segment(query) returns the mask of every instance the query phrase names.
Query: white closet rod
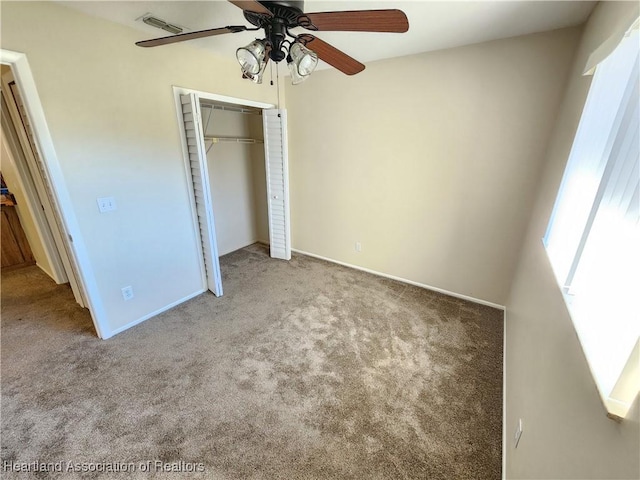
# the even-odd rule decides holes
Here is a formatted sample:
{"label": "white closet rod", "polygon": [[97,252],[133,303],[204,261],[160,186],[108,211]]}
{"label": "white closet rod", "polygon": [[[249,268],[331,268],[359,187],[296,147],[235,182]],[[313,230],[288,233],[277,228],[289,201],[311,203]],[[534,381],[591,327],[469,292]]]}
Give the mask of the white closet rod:
{"label": "white closet rod", "polygon": [[226,137],[204,136],[205,141],[210,141],[213,143],[229,142],[234,143],[246,143],[248,144],[263,143],[263,139],[258,139],[243,137]]}
{"label": "white closet rod", "polygon": [[241,137],[221,137],[205,136],[204,138],[205,142],[210,141],[211,142],[207,148],[206,153],[208,154],[211,149],[215,144],[219,143],[228,142],[232,143],[249,144],[264,143],[263,139],[257,139]]}

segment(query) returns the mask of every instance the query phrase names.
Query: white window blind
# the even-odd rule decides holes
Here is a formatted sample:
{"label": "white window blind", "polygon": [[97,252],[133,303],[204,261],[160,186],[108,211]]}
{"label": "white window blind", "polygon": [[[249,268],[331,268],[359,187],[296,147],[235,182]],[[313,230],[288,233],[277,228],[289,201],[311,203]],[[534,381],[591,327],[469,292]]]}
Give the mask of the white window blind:
{"label": "white window blind", "polygon": [[638,31],[634,29],[597,68],[592,83],[544,242],[555,274],[562,289],[591,370],[609,413],[624,417],[638,390],[638,346],[640,334],[640,183],[639,158],[640,154],[639,41]]}

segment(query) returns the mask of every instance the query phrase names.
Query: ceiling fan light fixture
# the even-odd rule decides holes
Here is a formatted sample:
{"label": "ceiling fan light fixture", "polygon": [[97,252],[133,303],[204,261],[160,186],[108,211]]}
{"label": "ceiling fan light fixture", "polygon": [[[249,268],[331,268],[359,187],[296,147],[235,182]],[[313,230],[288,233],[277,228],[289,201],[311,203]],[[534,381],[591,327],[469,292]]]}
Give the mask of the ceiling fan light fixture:
{"label": "ceiling fan light fixture", "polygon": [[[309,33],[291,33],[298,27],[315,32],[333,31],[402,33],[408,31],[409,23],[405,13],[397,9],[382,9],[307,13],[303,12],[304,2],[297,0],[245,0],[239,1],[229,0],[229,2],[243,10],[244,17],[254,28],[243,25],[236,25],[195,31],[135,42],[138,47],[152,47],[227,34],[249,31],[264,30],[265,37],[237,50],[236,57],[241,66],[244,78],[249,78],[257,83],[261,82],[263,72],[269,60],[277,64],[286,58],[295,84],[302,82],[315,70],[319,58],[346,75],[354,75],[365,70],[365,65],[318,37]],[[182,28],[155,18],[144,18],[145,23],[173,31]],[[150,13],[142,17],[152,17]]]}
{"label": "ceiling fan light fixture", "polygon": [[262,69],[256,74],[248,74],[243,72],[243,78],[251,80],[254,83],[258,84],[262,84],[263,75],[266,65],[266,61],[263,65]]}
{"label": "ceiling fan light fixture", "polygon": [[[303,76],[299,75],[296,65],[291,61],[287,61],[289,62],[287,64],[290,72],[292,83],[293,85],[297,85],[305,81],[307,77],[308,76]],[[289,56],[288,59],[290,58]]]}
{"label": "ceiling fan light fixture", "polygon": [[266,47],[264,42],[260,40],[255,40],[246,46],[237,49],[236,54],[237,59],[241,67],[243,74],[249,78],[259,74],[263,71],[266,65]]}
{"label": "ceiling fan light fixture", "polygon": [[303,82],[316,68],[318,61],[318,56],[317,54],[300,43],[296,42],[291,46],[287,60],[292,79],[292,84],[296,85]]}

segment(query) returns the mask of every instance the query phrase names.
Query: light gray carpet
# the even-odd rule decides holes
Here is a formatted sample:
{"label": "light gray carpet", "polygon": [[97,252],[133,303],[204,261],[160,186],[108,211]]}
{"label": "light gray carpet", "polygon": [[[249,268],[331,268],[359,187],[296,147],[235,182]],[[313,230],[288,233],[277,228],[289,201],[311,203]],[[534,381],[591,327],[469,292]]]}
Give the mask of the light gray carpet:
{"label": "light gray carpet", "polygon": [[[34,266],[2,275],[2,389],[1,394],[2,462],[107,462],[132,462],[137,470],[132,474],[2,473],[2,478],[65,478],[358,479],[500,479],[501,467],[502,370],[503,314],[499,311],[300,255],[287,262],[270,259],[264,246],[254,245],[221,258],[225,294],[221,299],[206,293],[109,340],[96,339],[88,313],[75,305],[68,287],[55,285]],[[156,460],[188,468],[183,462],[203,463],[205,472],[181,474],[140,472],[139,463]]]}

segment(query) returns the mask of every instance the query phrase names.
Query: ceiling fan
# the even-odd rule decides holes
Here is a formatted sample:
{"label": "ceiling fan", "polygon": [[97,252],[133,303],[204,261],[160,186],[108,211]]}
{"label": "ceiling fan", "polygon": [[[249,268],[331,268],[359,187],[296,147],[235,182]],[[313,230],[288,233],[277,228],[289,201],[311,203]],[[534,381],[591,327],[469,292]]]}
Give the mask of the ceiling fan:
{"label": "ceiling fan", "polygon": [[143,47],[152,47],[205,37],[237,32],[264,30],[265,38],[255,40],[248,45],[237,50],[236,55],[242,69],[243,77],[258,83],[262,83],[262,75],[270,58],[275,64],[286,58],[294,84],[300,83],[306,79],[316,67],[319,58],[347,75],[354,75],[364,70],[365,66],[348,55],[313,35],[308,33],[294,34],[291,29],[299,27],[312,31],[336,31],[404,33],[409,27],[407,16],[400,10],[394,9],[303,13],[304,2],[285,0],[271,1],[244,0],[240,1],[228,0],[243,11],[245,19],[256,28],[249,28],[242,25],[202,30],[137,42],[136,45]]}

